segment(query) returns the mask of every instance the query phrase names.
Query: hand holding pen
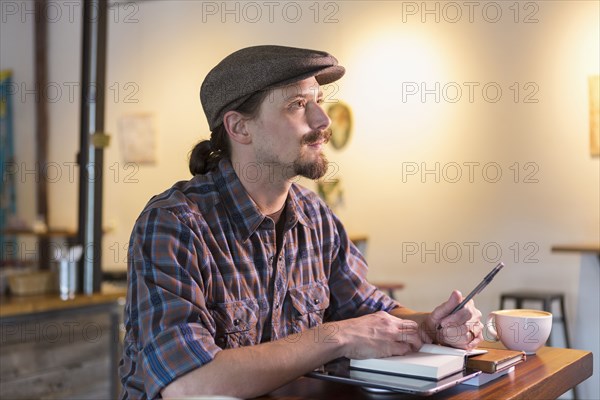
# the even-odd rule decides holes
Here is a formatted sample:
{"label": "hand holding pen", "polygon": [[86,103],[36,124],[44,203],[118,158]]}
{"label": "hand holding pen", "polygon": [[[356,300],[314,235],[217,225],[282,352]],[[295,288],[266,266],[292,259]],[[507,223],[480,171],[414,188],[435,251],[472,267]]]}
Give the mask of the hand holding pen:
{"label": "hand holding pen", "polygon": [[[498,272],[504,267],[504,263],[500,262],[493,270],[489,272],[477,286],[464,298],[462,302],[457,305],[448,315],[449,316],[454,314],[458,311],[462,309],[473,297],[481,292],[493,279]],[[437,327],[438,330],[443,329],[440,323]]]}
{"label": "hand holding pen", "polygon": [[[433,310],[429,317],[432,331],[430,331],[431,339],[441,344],[467,349],[475,347],[482,339],[482,326],[480,320],[481,312],[473,306],[467,304],[472,299],[485,288],[504,265],[500,263],[487,274],[479,284],[464,298],[461,296],[459,291],[454,291],[448,300]],[[459,312],[464,308],[468,308],[470,313],[455,319],[455,323],[447,326],[460,329],[461,332],[465,332],[459,327],[464,325],[467,329],[466,342],[463,333],[458,337],[454,334],[455,330],[446,331],[442,331],[441,321]]]}

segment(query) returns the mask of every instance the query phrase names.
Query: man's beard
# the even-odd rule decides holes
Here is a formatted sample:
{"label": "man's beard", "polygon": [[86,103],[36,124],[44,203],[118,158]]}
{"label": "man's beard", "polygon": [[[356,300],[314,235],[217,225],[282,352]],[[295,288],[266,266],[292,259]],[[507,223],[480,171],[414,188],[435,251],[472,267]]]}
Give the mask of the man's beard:
{"label": "man's beard", "polygon": [[301,176],[312,180],[316,180],[324,176],[327,171],[328,167],[328,161],[325,156],[321,153],[318,157],[318,159],[313,161],[296,160],[293,164],[293,171],[296,176]]}
{"label": "man's beard", "polygon": [[[294,161],[292,166],[295,176],[301,176],[313,180],[323,177],[327,171],[328,167],[328,161],[324,154],[321,152],[316,160],[310,161],[302,160],[300,157]],[[305,136],[302,141],[302,145],[308,145],[315,144],[323,140],[323,145],[327,144],[330,138],[332,133],[330,129],[322,131],[315,131]]]}

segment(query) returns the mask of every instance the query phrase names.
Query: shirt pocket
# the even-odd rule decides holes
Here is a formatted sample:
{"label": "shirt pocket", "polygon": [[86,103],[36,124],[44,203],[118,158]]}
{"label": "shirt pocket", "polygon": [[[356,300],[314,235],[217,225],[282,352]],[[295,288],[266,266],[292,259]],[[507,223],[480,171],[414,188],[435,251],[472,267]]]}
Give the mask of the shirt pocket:
{"label": "shirt pocket", "polygon": [[215,343],[223,349],[254,345],[258,343],[258,336],[257,327],[258,323],[259,307],[257,301],[253,299],[249,300],[215,304],[210,307],[211,313],[216,325]]}
{"label": "shirt pocket", "polygon": [[297,333],[307,329],[312,328],[323,323],[323,318],[326,310],[329,306],[330,301],[329,296],[329,288],[322,283],[318,282],[312,284],[300,287],[292,288],[288,291],[293,309],[292,326],[292,332]]}

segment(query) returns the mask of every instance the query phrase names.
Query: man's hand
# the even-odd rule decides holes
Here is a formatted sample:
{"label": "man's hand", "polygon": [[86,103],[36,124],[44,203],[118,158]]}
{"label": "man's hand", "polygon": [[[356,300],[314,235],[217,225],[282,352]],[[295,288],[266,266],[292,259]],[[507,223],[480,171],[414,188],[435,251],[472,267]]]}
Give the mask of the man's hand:
{"label": "man's hand", "polygon": [[339,329],[338,333],[344,349],[343,356],[354,359],[377,358],[404,354],[411,351],[417,351],[422,345],[418,324],[413,321],[395,317],[386,312],[380,311],[375,313],[356,318],[335,322]]}
{"label": "man's hand", "polygon": [[463,300],[463,296],[458,290],[453,291],[448,300],[437,307],[429,314],[425,321],[427,331],[432,339],[441,344],[464,349],[471,349],[476,347],[483,339],[483,326],[480,321],[482,313],[474,306],[473,300],[470,300],[462,309],[451,315],[448,314]]}
{"label": "man's hand", "polygon": [[[421,347],[422,342],[419,336],[418,325],[413,321],[399,319],[385,312],[377,313],[337,322],[331,322],[303,331],[291,340],[289,337],[253,346],[241,347],[219,351],[213,360],[200,367],[178,378],[163,389],[161,393],[164,398],[169,398],[208,394],[228,395],[243,398],[252,398],[268,392],[334,359],[344,356],[351,358],[361,358],[382,357],[403,354]],[[320,329],[325,329],[327,335],[319,334]],[[335,333],[330,335],[332,326]]]}

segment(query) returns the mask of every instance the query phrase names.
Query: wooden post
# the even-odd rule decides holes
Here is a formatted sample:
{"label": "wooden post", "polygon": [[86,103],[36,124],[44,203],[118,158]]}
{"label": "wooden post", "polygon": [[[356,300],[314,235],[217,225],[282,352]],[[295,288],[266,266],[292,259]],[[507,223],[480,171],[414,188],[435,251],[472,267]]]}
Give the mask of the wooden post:
{"label": "wooden post", "polygon": [[85,0],[83,10],[82,73],[80,145],[78,161],[80,168],[79,217],[78,238],[84,249],[80,267],[80,286],[85,294],[90,294],[100,291],[101,285],[102,212],[103,174],[103,149],[107,144],[107,138],[104,132],[104,110],[107,6],[106,0]]}
{"label": "wooden post", "polygon": [[[47,181],[43,173],[45,170],[48,159],[48,121],[47,102],[45,96],[45,89],[47,85],[47,46],[46,42],[47,32],[47,21],[45,17],[46,5],[46,0],[39,0],[34,2],[34,10],[35,20],[34,24],[35,50],[35,89],[38,94],[35,101],[36,105],[36,157],[37,163],[36,167],[38,178],[36,192],[36,209],[37,213],[36,218],[41,218],[45,225],[49,226],[48,205],[48,188]],[[39,238],[39,267],[42,269],[48,269],[50,260],[49,249],[49,241],[48,237],[43,236]]]}

